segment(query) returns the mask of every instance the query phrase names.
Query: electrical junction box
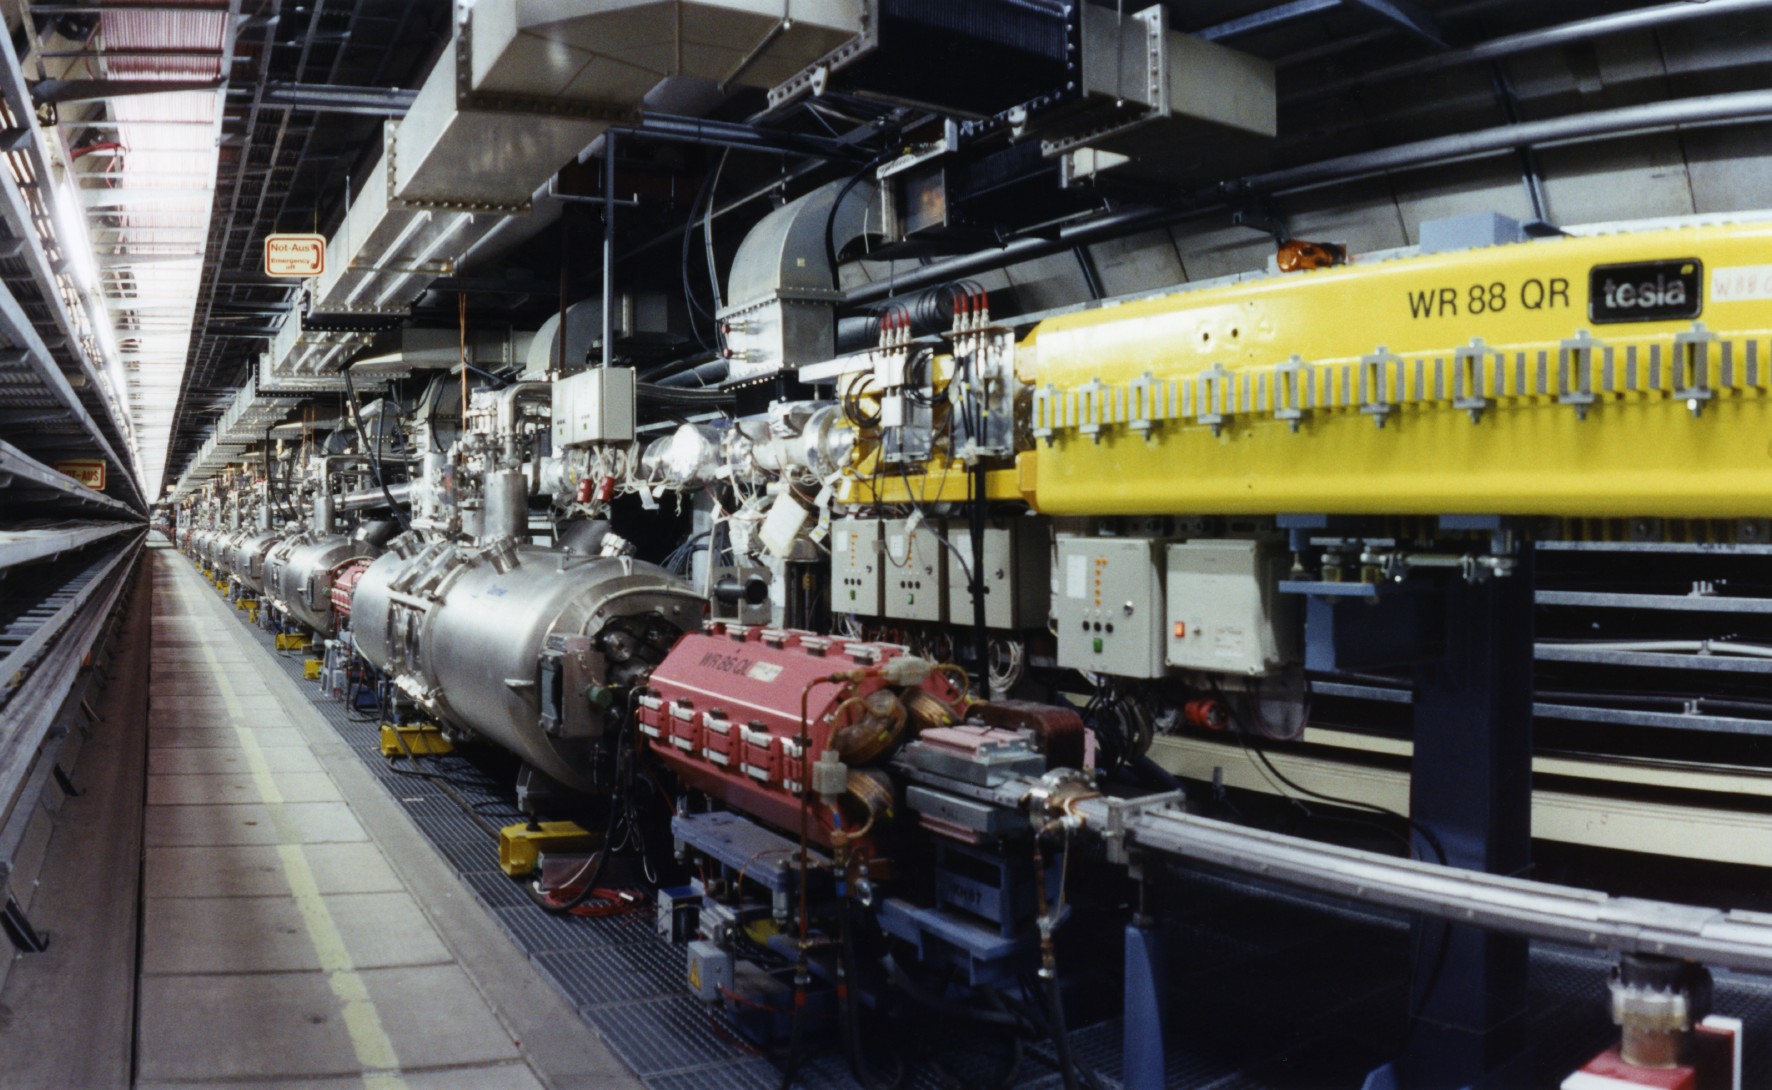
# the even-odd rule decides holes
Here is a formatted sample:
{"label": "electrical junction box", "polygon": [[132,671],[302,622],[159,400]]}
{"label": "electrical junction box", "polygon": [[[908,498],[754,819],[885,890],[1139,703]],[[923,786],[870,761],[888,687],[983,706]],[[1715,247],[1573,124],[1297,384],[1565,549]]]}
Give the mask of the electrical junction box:
{"label": "electrical junction box", "polygon": [[1296,597],[1278,593],[1278,585],[1290,566],[1289,557],[1276,544],[1242,540],[1195,540],[1168,545],[1166,561],[1166,599],[1168,619],[1165,660],[1170,667],[1253,676],[1268,673],[1296,659],[1300,623]]}
{"label": "electrical junction box", "polygon": [[684,943],[692,940],[696,933],[702,896],[701,892],[694,886],[678,886],[660,889],[656,896],[656,928],[660,938],[672,943]]}
{"label": "electrical junction box", "polygon": [[[997,631],[1046,627],[1050,598],[1050,533],[1047,519],[1028,517],[987,524],[983,535],[984,559],[982,570],[986,626]],[[949,521],[948,540],[959,556],[949,555],[948,612],[950,624],[971,625],[974,616],[971,591],[964,566],[972,565],[974,554],[971,530],[968,520],[956,518]]]}
{"label": "electrical junction box", "polygon": [[630,367],[591,368],[558,380],[552,385],[551,402],[554,450],[596,443],[624,443],[633,441],[635,430],[636,398],[635,373]]}
{"label": "electrical junction box", "polygon": [[722,999],[722,990],[732,991],[734,966],[732,955],[715,943],[705,940],[698,940],[687,945],[687,980],[690,991],[703,1001],[716,1002]]}
{"label": "electrical junction box", "polygon": [[883,520],[844,517],[836,519],[831,523],[832,614],[852,613],[862,616],[879,616],[882,612],[882,592],[884,584]]}
{"label": "electrical junction box", "polygon": [[1058,638],[1057,659],[1059,666],[1090,672],[1137,678],[1154,678],[1164,674],[1162,553],[1157,539],[1062,536],[1058,538],[1059,594],[1054,604]]}
{"label": "electrical junction box", "polygon": [[948,568],[947,550],[941,541],[941,524],[919,519],[885,521],[882,557],[884,615],[895,619],[934,623],[946,622],[946,597],[945,580]]}

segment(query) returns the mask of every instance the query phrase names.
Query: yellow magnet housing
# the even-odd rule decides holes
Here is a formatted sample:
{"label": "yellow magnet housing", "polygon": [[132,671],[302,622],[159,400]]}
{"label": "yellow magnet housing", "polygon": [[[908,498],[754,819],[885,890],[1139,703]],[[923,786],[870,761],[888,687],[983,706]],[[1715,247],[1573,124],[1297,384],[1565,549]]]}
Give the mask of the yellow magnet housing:
{"label": "yellow magnet housing", "polygon": [[[1016,373],[1031,386],[1033,449],[1018,456],[1014,482],[993,478],[992,497],[1022,492],[1037,510],[1051,515],[1271,514],[1473,514],[1724,519],[1772,515],[1772,224],[1708,226],[1553,239],[1275,275],[1111,305],[1043,321],[1016,347]],[[906,482],[882,475],[879,499],[965,499],[964,467],[941,463]],[[852,469],[848,503],[874,499],[865,466]]]}

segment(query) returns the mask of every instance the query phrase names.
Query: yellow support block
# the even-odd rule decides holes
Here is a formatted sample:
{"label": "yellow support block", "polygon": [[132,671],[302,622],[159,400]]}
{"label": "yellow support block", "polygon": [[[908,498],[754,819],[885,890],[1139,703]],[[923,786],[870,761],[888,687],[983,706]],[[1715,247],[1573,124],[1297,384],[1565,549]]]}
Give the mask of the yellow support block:
{"label": "yellow support block", "polygon": [[[381,727],[380,748],[384,756],[411,756],[448,754],[453,751],[453,745],[442,733],[439,727],[431,724],[410,724],[396,725],[384,723]],[[311,677],[318,678],[317,667]]]}
{"label": "yellow support block", "polygon": [[544,853],[582,853],[594,851],[599,845],[600,837],[569,821],[541,822],[536,829],[521,823],[501,828],[499,840],[499,866],[508,875],[515,877],[527,876],[535,869],[539,856]]}
{"label": "yellow support block", "polygon": [[275,650],[280,651],[303,650],[308,647],[309,641],[306,636],[298,633],[283,633],[275,635]]}
{"label": "yellow support block", "polygon": [[304,662],[304,676],[306,680],[314,681],[320,678],[323,666],[323,660],[308,657]]}

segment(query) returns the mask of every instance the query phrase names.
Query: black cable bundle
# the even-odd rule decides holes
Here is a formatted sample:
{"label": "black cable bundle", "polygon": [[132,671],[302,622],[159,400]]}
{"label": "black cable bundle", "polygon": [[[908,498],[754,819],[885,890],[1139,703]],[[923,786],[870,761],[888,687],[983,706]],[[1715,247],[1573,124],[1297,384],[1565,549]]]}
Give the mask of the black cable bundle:
{"label": "black cable bundle", "polygon": [[359,436],[364,444],[376,482],[396,520],[400,523],[403,531],[411,531],[410,520],[393,498],[384,478],[380,455],[380,438],[378,434],[372,442],[363,425],[360,404],[354,389],[351,373],[354,361],[341,369],[351,410],[351,415],[356,424]]}

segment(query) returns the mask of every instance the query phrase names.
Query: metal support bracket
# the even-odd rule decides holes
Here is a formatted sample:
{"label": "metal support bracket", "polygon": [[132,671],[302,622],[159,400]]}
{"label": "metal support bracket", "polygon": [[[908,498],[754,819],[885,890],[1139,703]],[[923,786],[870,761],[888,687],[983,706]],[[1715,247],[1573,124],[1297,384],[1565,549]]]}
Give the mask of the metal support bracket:
{"label": "metal support bracket", "polygon": [[4,908],[0,910],[0,929],[4,930],[8,938],[18,950],[24,953],[40,953],[48,948],[50,940],[48,932],[35,929],[15,899],[9,895],[6,899]]}
{"label": "metal support bracket", "polygon": [[72,781],[68,773],[57,763],[52,766],[52,775],[56,783],[68,797],[82,797],[86,792],[77,788]]}
{"label": "metal support bracket", "polygon": [[1106,798],[1102,800],[1107,808],[1107,820],[1100,833],[1110,859],[1119,864],[1130,863],[1125,835],[1130,823],[1139,816],[1173,806],[1185,804],[1186,794],[1181,789],[1134,798]]}

